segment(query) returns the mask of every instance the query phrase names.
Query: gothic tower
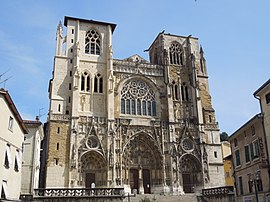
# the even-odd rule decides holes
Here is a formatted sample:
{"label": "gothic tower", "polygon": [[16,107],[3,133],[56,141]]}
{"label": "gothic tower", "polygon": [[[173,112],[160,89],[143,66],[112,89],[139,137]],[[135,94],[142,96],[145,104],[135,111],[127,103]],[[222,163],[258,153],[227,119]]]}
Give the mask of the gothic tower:
{"label": "gothic tower", "polygon": [[203,188],[224,185],[223,167],[219,137],[219,130],[217,125],[209,91],[205,60],[203,50],[198,45],[198,39],[190,36],[186,37],[160,33],[149,48],[150,62],[137,55],[121,60],[113,59],[112,52],[112,34],[116,26],[115,24],[70,17],[65,17],[66,37],[63,36],[63,26],[59,23],[56,36],[57,45],[53,73],[49,88],[50,106],[48,122],[48,135],[49,141],[48,150],[46,187],[124,187],[127,192],[137,191],[137,193],[165,193],[179,194],[199,191]]}
{"label": "gothic tower", "polygon": [[[112,119],[113,111],[113,102],[108,102],[108,100],[113,100],[111,86],[109,86],[112,72],[112,34],[116,26],[115,24],[106,23],[69,17],[65,17],[64,24],[67,28],[67,35],[63,37],[61,21],[59,24],[56,37],[57,43],[56,53],[54,63],[53,77],[50,82],[49,92],[50,100],[49,125],[49,141],[47,167],[47,174],[46,187],[68,187],[81,186],[81,170],[86,169],[83,164],[85,160],[93,161],[101,158],[105,158],[105,147],[100,147],[100,153],[92,153],[94,141],[100,145],[100,141],[104,141],[100,135],[97,126],[92,123],[90,127],[88,120],[94,123],[94,117]],[[100,168],[105,162],[100,161],[100,165],[93,165],[95,170],[99,170],[98,177],[105,182],[107,170],[105,167]],[[84,154],[88,147],[91,152]],[[82,177],[91,178],[90,174]],[[85,132],[88,138],[82,137]],[[61,49],[65,45],[65,52]],[[77,162],[78,158],[80,158],[81,162]]]}
{"label": "gothic tower", "polygon": [[[198,39],[190,36],[186,37],[163,33],[160,33],[149,48],[150,62],[153,64],[163,65],[164,69],[164,81],[166,85],[167,99],[166,98],[168,125],[170,133],[168,143],[168,147],[171,153],[169,159],[169,163],[172,167],[173,172],[172,177],[174,181],[179,181],[185,192],[188,192],[196,186],[205,188],[223,185],[223,162],[220,144],[218,124],[215,120],[214,110],[212,106],[208,83],[208,78],[203,49],[198,44]],[[187,185],[192,183],[192,188]]]}

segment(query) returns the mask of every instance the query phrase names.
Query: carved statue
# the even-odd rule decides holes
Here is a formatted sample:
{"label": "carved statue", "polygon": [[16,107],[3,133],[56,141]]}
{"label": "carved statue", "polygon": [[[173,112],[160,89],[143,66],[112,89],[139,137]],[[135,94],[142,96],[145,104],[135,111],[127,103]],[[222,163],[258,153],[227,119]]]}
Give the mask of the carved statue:
{"label": "carved statue", "polygon": [[181,113],[180,104],[178,103],[176,103],[174,108],[175,110],[174,109],[175,113],[175,121],[178,121],[181,117]]}

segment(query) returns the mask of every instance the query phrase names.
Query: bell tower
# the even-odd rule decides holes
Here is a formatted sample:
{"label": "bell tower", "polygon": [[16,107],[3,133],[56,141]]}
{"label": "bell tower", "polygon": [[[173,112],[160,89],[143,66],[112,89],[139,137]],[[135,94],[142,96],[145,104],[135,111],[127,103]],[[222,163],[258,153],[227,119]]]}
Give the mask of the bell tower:
{"label": "bell tower", "polygon": [[[63,29],[61,21],[57,27],[56,40],[56,54],[54,60],[53,77],[50,81],[49,94],[50,100],[49,125],[49,140],[46,187],[73,187],[85,185],[85,178],[91,176],[93,182],[93,176],[90,171],[82,172],[82,169],[90,169],[80,165],[80,158],[83,161],[89,160],[88,156],[96,156],[82,153],[91,150],[93,145],[86,141],[96,141],[96,146],[100,144],[100,137],[96,135],[98,129],[89,124],[95,120],[95,117],[102,117],[107,120],[113,119],[114,109],[114,102],[111,79],[113,71],[112,54],[112,34],[116,26],[115,24],[76,18],[66,16],[64,20],[64,24],[67,36],[63,36]],[[98,176],[94,180],[103,180],[106,185],[106,174],[102,177]],[[102,160],[102,156],[98,156],[94,159],[89,161]],[[102,148],[103,153],[107,148]],[[63,178],[55,178],[60,175]]]}
{"label": "bell tower", "polygon": [[[173,171],[170,175],[174,176],[171,181],[176,181],[173,188],[175,190],[179,189],[185,192],[191,192],[190,188],[187,184],[200,184],[204,187],[223,186],[224,182],[216,178],[216,176],[223,176],[223,164],[219,136],[218,124],[215,118],[215,112],[212,106],[208,83],[208,78],[204,53],[202,47],[199,47],[198,38],[190,36],[185,37],[171,34],[166,34],[163,30],[156,38],[149,49],[150,63],[163,65],[164,69],[164,81],[166,85],[167,93],[167,114],[170,131],[168,148],[171,152],[170,164],[175,172],[181,175],[176,175]],[[202,165],[195,168],[194,165]]]}

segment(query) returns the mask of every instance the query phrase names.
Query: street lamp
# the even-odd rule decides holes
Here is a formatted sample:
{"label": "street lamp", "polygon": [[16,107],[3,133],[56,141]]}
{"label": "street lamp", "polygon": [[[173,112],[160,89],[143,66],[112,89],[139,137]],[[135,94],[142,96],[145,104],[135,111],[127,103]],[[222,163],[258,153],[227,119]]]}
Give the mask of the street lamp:
{"label": "street lamp", "polygon": [[249,180],[251,184],[251,186],[254,186],[255,188],[255,190],[256,202],[259,202],[258,195],[258,182],[260,178],[260,171],[258,171],[255,173],[255,177],[254,178],[254,174],[250,174],[250,178]]}

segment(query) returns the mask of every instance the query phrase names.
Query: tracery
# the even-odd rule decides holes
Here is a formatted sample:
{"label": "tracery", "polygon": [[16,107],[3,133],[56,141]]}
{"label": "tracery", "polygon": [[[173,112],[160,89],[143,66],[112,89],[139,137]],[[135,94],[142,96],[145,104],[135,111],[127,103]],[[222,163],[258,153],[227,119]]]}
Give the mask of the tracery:
{"label": "tracery", "polygon": [[152,88],[151,88],[143,81],[135,80],[131,80],[125,84],[121,91],[121,113],[124,114],[142,115],[147,116],[156,116],[156,109],[155,94]]}

